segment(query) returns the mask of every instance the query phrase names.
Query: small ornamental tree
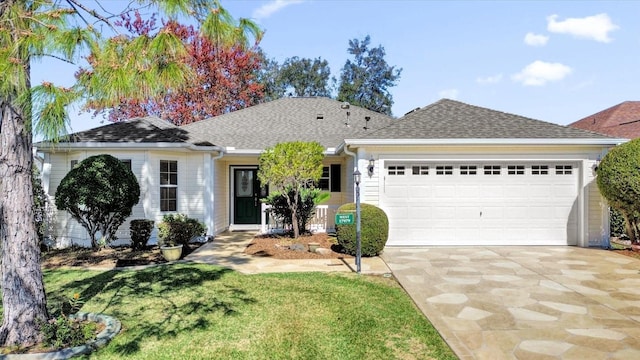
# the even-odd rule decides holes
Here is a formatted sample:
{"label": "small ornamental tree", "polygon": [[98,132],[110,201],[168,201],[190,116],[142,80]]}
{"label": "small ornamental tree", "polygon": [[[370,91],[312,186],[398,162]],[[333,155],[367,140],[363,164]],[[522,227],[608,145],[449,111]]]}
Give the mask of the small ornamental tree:
{"label": "small ornamental tree", "polygon": [[597,169],[597,183],[601,194],[605,197],[612,208],[618,210],[622,215],[624,219],[626,232],[633,244],[640,244],[640,139],[636,139],[613,148],[602,160]]}
{"label": "small ornamental tree", "polygon": [[137,179],[130,169],[119,160],[111,155],[103,154],[86,158],[70,171],[62,180],[56,191],[55,202],[58,209],[67,211],[89,232],[92,248],[97,250],[99,243],[96,237],[98,230],[102,235],[101,240],[108,243],[116,239],[115,234],[118,228],[132,212],[132,207],[139,202],[140,189]]}
{"label": "small ornamental tree", "polygon": [[[320,189],[315,188],[311,189],[307,188],[303,188],[299,193],[297,218],[299,233],[305,232],[308,222],[315,214],[316,206],[330,198],[330,193],[324,192]],[[274,217],[282,220],[285,226],[292,226],[292,217],[291,210],[287,202],[287,196],[277,191],[273,191],[262,201],[266,204],[271,205],[271,210]],[[295,190],[289,189],[290,193]],[[294,195],[288,195],[292,198]]]}
{"label": "small ornamental tree", "polygon": [[300,232],[297,215],[299,211],[301,195],[303,189],[312,187],[318,181],[322,174],[322,164],[324,148],[318,142],[303,142],[298,141],[292,142],[280,143],[264,151],[260,157],[260,166],[258,174],[259,180],[264,184],[269,184],[271,189],[284,195],[287,205],[291,212],[291,221],[294,239],[298,237]]}

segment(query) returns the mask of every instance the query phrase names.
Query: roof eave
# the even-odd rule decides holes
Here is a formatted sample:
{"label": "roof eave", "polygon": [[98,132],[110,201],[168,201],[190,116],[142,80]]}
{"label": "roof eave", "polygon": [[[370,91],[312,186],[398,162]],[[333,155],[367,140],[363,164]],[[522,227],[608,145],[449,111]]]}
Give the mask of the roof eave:
{"label": "roof eave", "polygon": [[628,141],[628,139],[618,138],[522,138],[472,138],[468,139],[345,139],[344,144],[337,149],[342,149],[345,145],[362,146],[409,146],[432,145],[586,145],[609,146],[615,146]]}
{"label": "roof eave", "polygon": [[[255,149],[237,149],[234,147],[226,147],[224,151],[226,155],[254,155],[258,156],[262,154],[265,150]],[[323,153],[325,156],[334,155],[338,154],[341,147],[336,148],[330,147],[325,149]]]}
{"label": "roof eave", "polygon": [[219,146],[205,146],[186,143],[156,142],[143,143],[123,142],[76,142],[70,143],[66,142],[62,143],[39,142],[33,145],[41,151],[46,150],[56,151],[65,150],[90,149],[133,149],[137,150],[144,149],[186,149],[194,151],[201,151],[208,152],[213,151],[220,152],[224,152],[224,148]]}

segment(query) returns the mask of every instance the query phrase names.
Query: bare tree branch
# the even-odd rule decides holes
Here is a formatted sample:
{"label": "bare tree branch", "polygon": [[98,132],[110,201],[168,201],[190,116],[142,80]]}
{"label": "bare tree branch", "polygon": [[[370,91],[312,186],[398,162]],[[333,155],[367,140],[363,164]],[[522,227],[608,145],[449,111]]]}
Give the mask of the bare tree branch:
{"label": "bare tree branch", "polygon": [[93,9],[87,7],[83,4],[76,0],[66,0],[67,3],[77,12],[79,17],[88,25],[91,25],[84,18],[77,9],[78,8],[83,10],[100,21],[106,24],[117,34],[120,34],[108,18],[105,17]]}

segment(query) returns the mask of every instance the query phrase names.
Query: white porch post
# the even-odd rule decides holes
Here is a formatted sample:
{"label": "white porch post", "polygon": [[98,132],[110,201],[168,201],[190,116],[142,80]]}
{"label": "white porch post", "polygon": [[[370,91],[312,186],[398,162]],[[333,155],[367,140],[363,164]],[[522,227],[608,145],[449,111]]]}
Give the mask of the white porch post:
{"label": "white porch post", "polygon": [[215,205],[214,207],[215,194],[214,188],[215,180],[215,164],[210,153],[205,153],[203,156],[203,173],[205,174],[204,179],[204,189],[203,193],[204,199],[204,222],[207,229],[207,235],[215,235],[216,231],[214,217],[215,219],[214,213]]}

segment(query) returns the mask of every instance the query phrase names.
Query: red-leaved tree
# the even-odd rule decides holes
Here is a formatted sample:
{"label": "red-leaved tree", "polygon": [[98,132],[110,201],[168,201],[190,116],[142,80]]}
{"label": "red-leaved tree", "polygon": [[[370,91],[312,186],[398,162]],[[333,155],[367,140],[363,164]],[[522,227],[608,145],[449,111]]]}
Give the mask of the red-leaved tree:
{"label": "red-leaved tree", "polygon": [[[195,78],[186,86],[179,90],[169,89],[150,98],[142,100],[123,99],[118,107],[109,109],[109,120],[115,122],[135,117],[154,115],[180,126],[257,104],[263,98],[263,85],[257,80],[257,73],[261,65],[261,58],[258,54],[257,44],[252,48],[248,48],[242,44],[231,44],[217,43],[202,36],[196,28],[171,21],[163,24],[161,31],[171,32],[179,37],[187,47],[188,54],[184,61],[195,72]],[[135,34],[143,35],[155,30],[155,18],[143,19],[136,13],[134,18],[123,16],[123,21],[119,24]],[[88,107],[98,111],[105,110],[90,103]]]}

